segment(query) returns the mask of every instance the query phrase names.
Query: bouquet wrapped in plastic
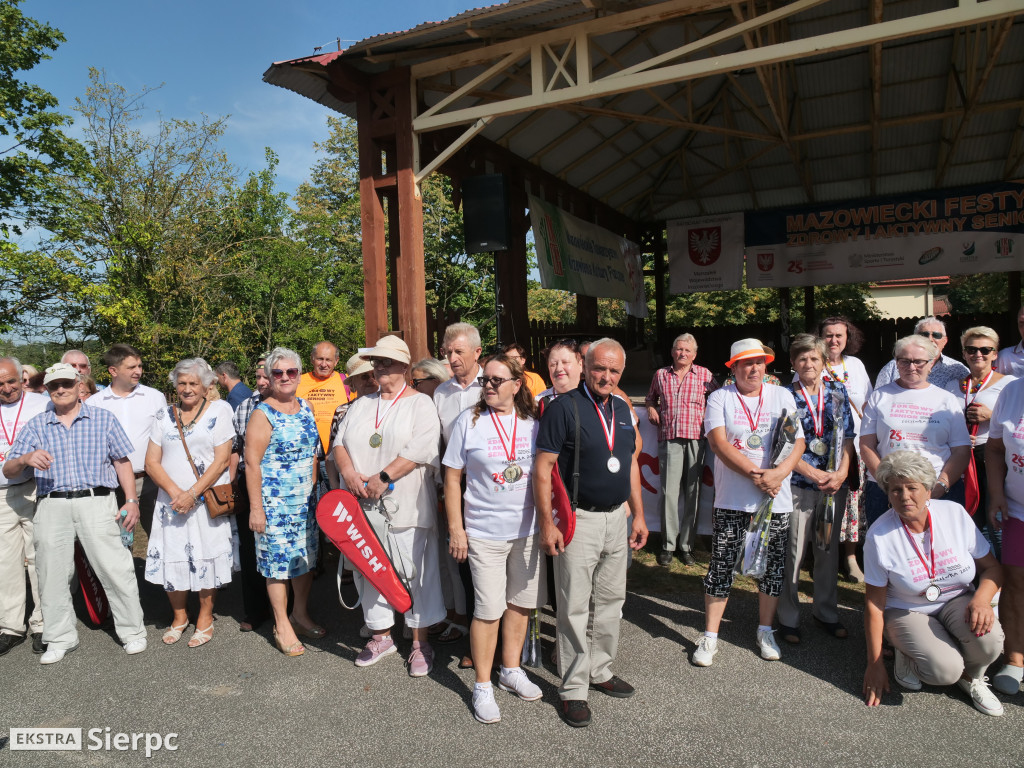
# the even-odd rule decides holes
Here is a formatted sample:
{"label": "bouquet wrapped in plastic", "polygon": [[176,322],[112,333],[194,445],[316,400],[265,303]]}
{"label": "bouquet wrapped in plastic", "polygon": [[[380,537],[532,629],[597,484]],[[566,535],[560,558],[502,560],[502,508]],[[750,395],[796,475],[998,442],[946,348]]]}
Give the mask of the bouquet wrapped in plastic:
{"label": "bouquet wrapped in plastic", "polygon": [[[739,564],[741,573],[756,578],[762,578],[766,571],[770,523],[774,498],[766,493],[752,518],[746,534],[745,541]],[[775,427],[770,444],[770,465],[774,469],[791,455],[797,438],[797,414],[783,409]]]}
{"label": "bouquet wrapped in plastic", "polygon": [[[835,499],[834,494],[824,494],[817,503],[812,518],[815,541],[815,546],[822,551],[826,552],[830,551],[832,535],[836,521]],[[841,461],[844,441],[843,420],[843,407],[846,401],[841,392],[838,388],[833,391],[832,403],[833,415],[833,426],[831,444],[826,469],[830,473],[836,471]]]}

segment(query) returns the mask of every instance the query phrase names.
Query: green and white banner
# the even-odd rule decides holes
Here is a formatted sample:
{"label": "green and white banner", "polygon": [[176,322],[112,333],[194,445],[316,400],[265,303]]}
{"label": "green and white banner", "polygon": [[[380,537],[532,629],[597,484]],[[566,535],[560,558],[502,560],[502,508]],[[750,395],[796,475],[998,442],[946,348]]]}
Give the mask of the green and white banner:
{"label": "green and white banner", "polygon": [[644,286],[640,263],[640,249],[638,245],[610,231],[580,219],[534,196],[529,196],[528,201],[542,286],[595,297],[619,298],[638,305],[637,310],[646,305]]}

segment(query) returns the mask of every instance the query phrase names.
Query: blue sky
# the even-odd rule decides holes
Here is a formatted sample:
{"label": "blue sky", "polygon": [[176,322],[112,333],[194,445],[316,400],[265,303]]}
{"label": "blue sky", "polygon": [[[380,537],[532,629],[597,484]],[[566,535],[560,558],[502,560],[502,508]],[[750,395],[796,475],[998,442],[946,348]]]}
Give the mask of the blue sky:
{"label": "blue sky", "polygon": [[333,51],[336,37],[342,38],[342,47],[373,35],[407,29],[425,21],[439,21],[486,3],[469,0],[332,0],[291,0],[287,3],[264,0],[176,0],[25,0],[21,7],[26,15],[59,28],[68,40],[52,56],[26,75],[27,80],[52,92],[60,101],[60,110],[70,114],[75,98],[84,94],[89,66],[105,69],[109,80],[135,92],[145,86],[165,85],[145,102],[168,118],[197,119],[202,112],[212,117],[231,115],[221,147],[242,173],[264,167],[264,146],[272,147],[280,155],[279,185],[290,192],[305,178],[315,159],[313,142],[325,138],[328,110],[296,94],[262,82],[262,75],[272,62],[312,54],[316,45]]}

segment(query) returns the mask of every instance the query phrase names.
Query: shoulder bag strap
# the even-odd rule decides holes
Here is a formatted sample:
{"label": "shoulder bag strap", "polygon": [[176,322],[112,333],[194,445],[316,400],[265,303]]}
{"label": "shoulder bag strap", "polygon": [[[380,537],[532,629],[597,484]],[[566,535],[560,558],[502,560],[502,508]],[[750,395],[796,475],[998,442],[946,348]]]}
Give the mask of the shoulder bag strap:
{"label": "shoulder bag strap", "polygon": [[184,450],[197,481],[201,478],[201,476],[196,467],[189,451],[179,416],[177,410],[174,406],[170,406],[175,422],[178,431],[181,438]]}
{"label": "shoulder bag strap", "polygon": [[576,425],[575,430],[574,459],[572,482],[572,490],[571,505],[574,512],[577,508],[578,502],[579,469],[580,443],[580,420],[578,406],[575,398],[570,398],[573,408]]}

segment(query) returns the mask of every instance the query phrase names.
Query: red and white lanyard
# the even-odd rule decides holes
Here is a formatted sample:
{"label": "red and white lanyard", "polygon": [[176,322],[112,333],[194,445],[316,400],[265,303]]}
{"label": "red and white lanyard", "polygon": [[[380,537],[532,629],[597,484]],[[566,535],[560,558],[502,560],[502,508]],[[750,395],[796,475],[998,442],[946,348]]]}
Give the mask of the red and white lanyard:
{"label": "red and white lanyard", "polygon": [[930,508],[928,510],[928,529],[931,540],[930,554],[931,566],[930,570],[926,561],[913,536],[905,524],[901,521],[904,530],[908,539],[924,569],[927,576],[930,581],[934,582],[936,573],[935,558],[936,543]]}
{"label": "red and white lanyard", "polygon": [[968,376],[965,380],[965,409],[974,403],[974,402],[987,385],[994,373],[994,369],[990,371],[980,383],[977,390],[973,391],[974,397],[970,398],[972,388],[970,384],[971,379]]}
{"label": "red and white lanyard", "polygon": [[9,436],[6,427],[6,425],[3,420],[2,415],[0,415],[0,427],[2,427],[5,440],[9,446],[13,446],[16,435],[21,414],[25,399],[25,395],[22,395],[12,431]]}
{"label": "red and white lanyard", "polygon": [[801,382],[799,382],[800,389],[807,405],[808,411],[811,417],[814,433],[816,437],[822,437],[824,430],[824,387],[820,388],[818,396],[817,411],[817,415],[812,404],[811,398]]}
{"label": "red and white lanyard", "polygon": [[614,395],[609,394],[608,401],[609,407],[611,414],[611,426],[609,427],[600,408],[591,394],[588,387],[584,383],[584,391],[593,404],[598,415],[600,424],[605,435],[607,445],[611,453],[613,453],[615,438]]}
{"label": "red and white lanyard", "polygon": [[375,424],[375,430],[379,431],[380,427],[390,411],[405,392],[409,384],[405,384],[396,397],[391,402],[386,409],[383,416],[380,416],[380,411],[379,406],[383,396],[379,397],[376,405]]}
{"label": "red and white lanyard", "polygon": [[508,432],[504,427],[499,418],[492,409],[488,407],[489,414],[494,425],[507,460],[511,462],[515,462],[516,446],[516,438],[518,422],[518,418],[514,409],[512,416],[512,421],[511,440],[509,440]]}
{"label": "red and white lanyard", "polygon": [[750,411],[747,407],[744,401],[744,397],[737,392],[738,399],[743,410],[750,427],[751,433],[755,433],[758,429],[763,402],[763,384],[759,390],[757,411],[752,415]]}

